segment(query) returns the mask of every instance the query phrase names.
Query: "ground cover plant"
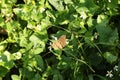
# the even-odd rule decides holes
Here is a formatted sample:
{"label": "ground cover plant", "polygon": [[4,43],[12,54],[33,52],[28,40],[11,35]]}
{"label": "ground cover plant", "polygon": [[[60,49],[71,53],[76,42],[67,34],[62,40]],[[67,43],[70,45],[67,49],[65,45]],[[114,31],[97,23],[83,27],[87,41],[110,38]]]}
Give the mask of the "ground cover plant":
{"label": "ground cover plant", "polygon": [[120,0],[0,0],[0,80],[120,80]]}

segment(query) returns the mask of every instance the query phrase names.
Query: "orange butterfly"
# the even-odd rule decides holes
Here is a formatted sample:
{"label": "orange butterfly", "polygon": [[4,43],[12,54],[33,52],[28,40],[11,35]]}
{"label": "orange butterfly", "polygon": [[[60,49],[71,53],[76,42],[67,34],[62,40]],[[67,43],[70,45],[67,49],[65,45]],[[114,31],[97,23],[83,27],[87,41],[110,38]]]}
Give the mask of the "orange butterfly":
{"label": "orange butterfly", "polygon": [[66,35],[63,35],[60,37],[59,38],[57,41],[53,42],[51,46],[53,47],[51,48],[57,49],[61,49],[66,46]]}

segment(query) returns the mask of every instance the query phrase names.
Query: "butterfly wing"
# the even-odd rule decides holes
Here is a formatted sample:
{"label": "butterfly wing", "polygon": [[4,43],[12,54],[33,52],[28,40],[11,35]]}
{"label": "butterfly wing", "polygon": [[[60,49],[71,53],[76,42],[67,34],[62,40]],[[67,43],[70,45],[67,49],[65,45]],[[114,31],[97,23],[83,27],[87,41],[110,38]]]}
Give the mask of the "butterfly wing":
{"label": "butterfly wing", "polygon": [[66,35],[62,35],[58,40],[58,42],[62,45],[60,46],[65,47],[66,43]]}
{"label": "butterfly wing", "polygon": [[62,49],[62,48],[61,44],[57,41],[55,41],[51,46],[53,47],[51,48],[58,49]]}
{"label": "butterfly wing", "polygon": [[63,35],[56,41],[52,43],[54,44],[50,45],[55,49],[63,49],[61,48],[65,47],[66,43],[66,35]]}

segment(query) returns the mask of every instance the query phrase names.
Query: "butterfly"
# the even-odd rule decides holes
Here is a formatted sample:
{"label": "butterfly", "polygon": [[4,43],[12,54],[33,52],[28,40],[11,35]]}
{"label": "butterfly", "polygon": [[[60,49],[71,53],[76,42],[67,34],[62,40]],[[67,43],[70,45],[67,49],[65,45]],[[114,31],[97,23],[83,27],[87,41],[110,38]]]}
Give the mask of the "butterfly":
{"label": "butterfly", "polygon": [[66,46],[66,35],[63,35],[59,37],[58,40],[57,40],[51,44],[52,48],[57,49],[61,49]]}

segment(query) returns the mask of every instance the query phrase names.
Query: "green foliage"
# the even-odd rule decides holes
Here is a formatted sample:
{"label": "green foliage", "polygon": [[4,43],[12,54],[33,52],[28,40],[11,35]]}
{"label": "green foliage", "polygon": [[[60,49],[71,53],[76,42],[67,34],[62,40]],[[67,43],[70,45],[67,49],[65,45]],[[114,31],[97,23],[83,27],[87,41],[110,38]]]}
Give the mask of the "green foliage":
{"label": "green foliage", "polygon": [[[1,0],[0,3],[0,79],[7,80],[119,80],[120,76],[120,65],[119,61],[120,61],[119,55],[120,51],[120,19],[119,21],[120,15],[120,1],[118,0]],[[62,45],[62,41],[63,40],[59,39],[62,35],[66,35],[66,45],[64,46]],[[51,46],[53,43],[57,43],[53,45],[58,47],[61,45],[62,49],[55,49]],[[117,68],[115,68],[116,66],[117,64]]]}

